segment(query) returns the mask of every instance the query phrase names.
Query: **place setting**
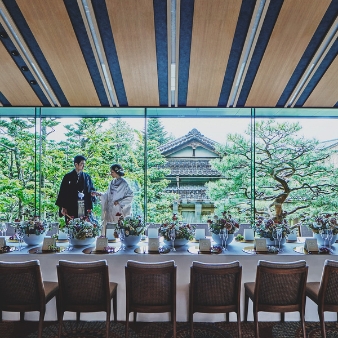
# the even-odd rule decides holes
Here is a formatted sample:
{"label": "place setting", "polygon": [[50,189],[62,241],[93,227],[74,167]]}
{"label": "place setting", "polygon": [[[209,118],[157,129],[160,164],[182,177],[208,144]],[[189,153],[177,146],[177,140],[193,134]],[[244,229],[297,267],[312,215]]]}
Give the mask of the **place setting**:
{"label": "place setting", "polygon": [[[166,254],[173,250],[166,246],[161,243],[159,237],[148,237],[148,245],[144,244],[137,247],[134,251],[135,253],[140,254]],[[150,236],[154,236],[157,234],[150,234]]]}
{"label": "place setting", "polygon": [[217,245],[211,245],[211,239],[209,238],[200,238],[199,241],[199,245],[197,246],[190,246],[187,251],[193,254],[219,254],[227,251],[226,245],[226,241],[222,241],[221,245],[215,244]]}
{"label": "place setting", "polygon": [[118,245],[109,245],[109,241],[107,237],[98,237],[96,241],[96,246],[94,247],[88,247],[82,250],[83,253],[88,254],[113,254],[119,252],[120,250],[124,250],[123,244],[119,243]]}
{"label": "place setting", "polygon": [[58,246],[56,243],[56,238],[54,237],[48,237],[43,239],[43,241],[42,246],[35,246],[32,248],[28,249],[28,253],[31,254],[45,254],[60,253],[65,251],[68,250],[68,246]]}
{"label": "place setting", "polygon": [[304,244],[300,246],[296,246],[293,250],[298,253],[303,254],[336,254],[336,252],[335,248],[332,244],[333,232],[331,229],[326,229],[328,230],[323,230],[320,232],[322,240],[321,245],[319,245],[317,238],[305,238],[304,243]]}
{"label": "place setting", "polygon": [[267,245],[267,241],[266,238],[255,238],[254,241],[254,245],[252,246],[248,246],[243,248],[242,251],[248,254],[278,254],[283,252],[283,249],[281,248],[280,241],[278,246],[276,245]]}

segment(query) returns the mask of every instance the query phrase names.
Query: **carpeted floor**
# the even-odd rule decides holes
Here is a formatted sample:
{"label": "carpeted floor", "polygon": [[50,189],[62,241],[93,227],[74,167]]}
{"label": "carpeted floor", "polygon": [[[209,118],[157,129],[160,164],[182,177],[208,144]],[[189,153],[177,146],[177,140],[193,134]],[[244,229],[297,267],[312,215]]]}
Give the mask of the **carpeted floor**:
{"label": "carpeted floor", "polygon": [[[105,338],[105,322],[80,322],[77,326],[75,321],[65,321],[63,333],[64,338]],[[172,324],[164,322],[138,322],[136,324],[130,323],[129,338],[172,338]],[[236,323],[232,322],[200,323],[194,323],[194,338],[226,338],[237,337],[237,328]],[[260,332],[260,338],[298,338],[303,337],[299,322],[287,322],[283,323],[275,322],[262,322],[259,324]],[[0,338],[37,338],[37,322],[11,322],[5,321],[0,323]],[[58,325],[54,322],[44,322],[43,338],[56,338],[58,331]],[[307,337],[312,338],[321,338],[319,322],[306,322],[306,329]],[[124,338],[125,322],[119,322],[111,324],[110,338]],[[184,322],[179,322],[177,325],[177,338],[186,338],[190,337],[189,324]],[[246,323],[242,323],[242,328],[243,338],[254,338],[254,332],[253,321]],[[326,322],[327,338],[338,337],[338,322]]]}

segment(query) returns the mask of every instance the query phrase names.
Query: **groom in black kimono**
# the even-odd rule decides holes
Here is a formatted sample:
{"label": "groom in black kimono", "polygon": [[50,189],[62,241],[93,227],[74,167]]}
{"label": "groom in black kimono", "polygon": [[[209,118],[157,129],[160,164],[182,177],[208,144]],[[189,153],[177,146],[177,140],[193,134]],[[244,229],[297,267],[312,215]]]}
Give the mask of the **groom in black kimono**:
{"label": "groom in black kimono", "polygon": [[78,155],[74,157],[74,163],[75,169],[65,175],[61,183],[58,197],[55,204],[59,207],[59,217],[65,216],[67,222],[69,219],[68,215],[76,218],[84,216],[88,214],[88,210],[92,210],[95,197],[90,194],[95,191],[95,189],[89,174],[83,172],[86,159],[83,155]]}

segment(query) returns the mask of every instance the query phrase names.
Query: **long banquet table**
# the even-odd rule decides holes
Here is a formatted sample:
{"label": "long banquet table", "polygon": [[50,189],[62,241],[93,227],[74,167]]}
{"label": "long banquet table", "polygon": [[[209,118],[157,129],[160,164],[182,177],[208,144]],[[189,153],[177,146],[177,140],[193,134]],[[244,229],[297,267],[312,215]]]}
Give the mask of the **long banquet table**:
{"label": "long banquet table", "polygon": [[[155,262],[173,260],[177,263],[177,321],[188,321],[188,293],[190,274],[190,267],[193,261],[212,263],[229,262],[238,260],[243,267],[241,305],[241,318],[244,319],[244,294],[243,283],[255,280],[257,262],[262,259],[279,262],[302,260],[306,260],[309,267],[308,281],[320,281],[324,262],[327,259],[338,259],[335,253],[338,249],[338,243],[333,248],[333,255],[323,254],[302,254],[294,251],[295,247],[304,245],[298,242],[284,244],[282,253],[274,254],[248,254],[242,250],[252,244],[232,241],[225,253],[215,254],[193,254],[188,251],[189,248],[196,248],[198,244],[190,242],[187,246],[177,248],[177,251],[164,254],[139,254],[134,252],[135,247],[128,248],[124,251],[107,254],[83,254],[84,247],[75,247],[70,251],[64,251],[59,253],[33,254],[28,252],[32,247],[24,246],[23,250],[0,254],[0,260],[11,262],[36,259],[40,261],[43,280],[57,281],[56,266],[59,260],[67,260],[84,262],[104,259],[108,260],[110,280],[118,283],[118,320],[125,320],[125,267],[127,260],[134,260],[142,262]],[[318,321],[317,307],[311,300],[307,299],[305,317],[307,321]],[[141,314],[137,315],[139,321],[169,321],[169,314]],[[206,314],[198,313],[194,315],[194,320],[211,322],[224,320],[224,314]],[[54,298],[47,306],[45,320],[56,320],[56,306]],[[82,320],[105,320],[105,313],[88,313],[80,315]],[[258,320],[271,321],[279,321],[279,314],[260,312]],[[3,320],[18,320],[20,315],[16,313],[3,312]],[[299,320],[299,315],[295,313],[286,313],[285,321]],[[38,320],[38,312],[26,313],[26,320]],[[325,319],[330,321],[336,320],[336,314],[329,312],[325,314]],[[75,320],[75,313],[66,313],[64,319]],[[250,302],[248,320],[253,320],[252,311],[252,303]],[[230,313],[230,320],[235,321],[236,317],[234,313]],[[8,245],[17,245],[8,242]]]}

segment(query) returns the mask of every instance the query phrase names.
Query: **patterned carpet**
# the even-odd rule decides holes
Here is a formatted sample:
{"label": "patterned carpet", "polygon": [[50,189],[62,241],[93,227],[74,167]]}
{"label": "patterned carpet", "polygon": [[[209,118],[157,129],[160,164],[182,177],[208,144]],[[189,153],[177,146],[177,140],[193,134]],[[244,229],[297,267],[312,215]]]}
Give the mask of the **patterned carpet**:
{"label": "patterned carpet", "polygon": [[[105,322],[80,322],[77,326],[75,321],[65,321],[63,333],[64,338],[105,338]],[[283,323],[275,322],[260,322],[259,326],[260,332],[260,338],[299,338],[303,337],[299,322],[287,322]],[[131,323],[129,334],[129,338],[172,338],[172,324],[164,322],[153,322],[151,323],[139,322],[135,324]],[[235,322],[227,323],[223,322],[211,323],[200,323],[194,323],[194,338],[226,338],[237,337],[237,328]],[[5,321],[0,324],[0,338],[37,338],[37,322],[11,322]],[[58,325],[54,322],[44,322],[43,338],[56,338],[58,331]],[[116,323],[111,323],[110,338],[120,338],[124,337],[125,325],[123,321]],[[321,338],[319,322],[307,322],[306,327],[307,337],[312,338]],[[190,337],[189,324],[184,322],[179,322],[177,325],[177,338],[186,338]],[[327,338],[338,338],[338,323],[334,322],[326,322]],[[254,327],[252,322],[242,323],[242,328],[243,338],[254,338]]]}

